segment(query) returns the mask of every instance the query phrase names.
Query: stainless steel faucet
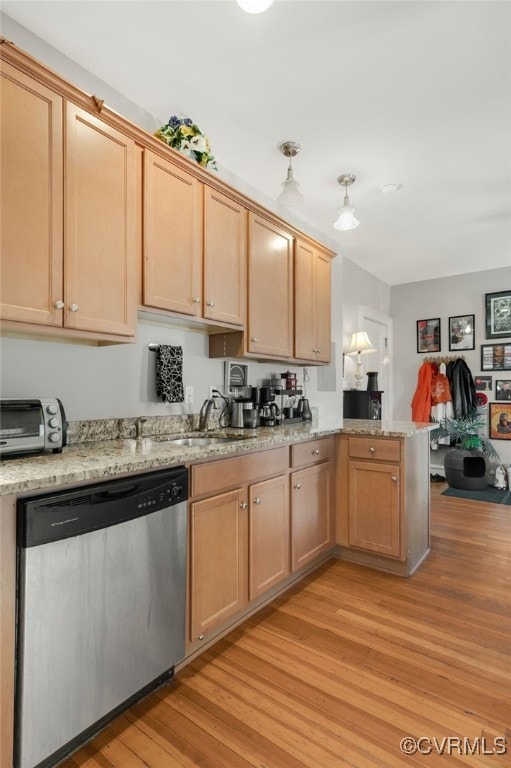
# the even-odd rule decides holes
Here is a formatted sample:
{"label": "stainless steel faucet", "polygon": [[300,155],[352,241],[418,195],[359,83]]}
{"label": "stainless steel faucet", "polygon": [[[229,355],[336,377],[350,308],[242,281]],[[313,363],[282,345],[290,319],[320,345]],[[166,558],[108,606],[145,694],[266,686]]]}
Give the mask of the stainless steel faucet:
{"label": "stainless steel faucet", "polygon": [[203,431],[207,431],[208,427],[208,422],[211,410],[211,409],[215,407],[215,402],[213,398],[207,398],[204,402],[201,408],[199,416],[199,423],[198,430],[202,432]]}
{"label": "stainless steel faucet", "polygon": [[137,440],[141,440],[143,436],[143,424],[147,421],[147,417],[138,417],[136,420],[136,438]]}

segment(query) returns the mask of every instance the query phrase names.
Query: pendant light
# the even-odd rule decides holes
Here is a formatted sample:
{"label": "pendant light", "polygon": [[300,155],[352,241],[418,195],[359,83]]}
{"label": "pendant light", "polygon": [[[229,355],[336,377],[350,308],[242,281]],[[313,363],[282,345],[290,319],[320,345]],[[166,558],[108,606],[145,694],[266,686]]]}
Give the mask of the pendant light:
{"label": "pendant light", "polygon": [[261,13],[267,10],[272,4],[274,0],[236,0],[239,6],[246,12],[254,14]]}
{"label": "pendant light", "polygon": [[282,154],[289,158],[289,165],[286,179],[282,183],[283,190],[277,198],[277,202],[281,205],[287,207],[295,207],[301,205],[304,199],[299,189],[299,182],[294,179],[292,164],[292,158],[299,153],[301,148],[298,142],[289,141],[282,144],[279,149]]}
{"label": "pendant light", "polygon": [[339,215],[338,218],[333,225],[336,230],[347,231],[357,228],[359,225],[359,221],[355,218],[354,213],[355,209],[351,206],[347,191],[347,187],[354,183],[356,179],[356,176],[352,174],[342,174],[337,180],[339,184],[345,187],[345,194],[343,206],[338,211]]}

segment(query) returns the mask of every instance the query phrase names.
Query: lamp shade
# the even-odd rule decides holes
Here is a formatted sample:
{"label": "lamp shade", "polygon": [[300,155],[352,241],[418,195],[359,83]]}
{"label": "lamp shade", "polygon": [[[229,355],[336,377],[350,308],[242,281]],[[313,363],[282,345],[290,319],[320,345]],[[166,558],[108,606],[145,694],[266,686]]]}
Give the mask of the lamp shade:
{"label": "lamp shade", "polygon": [[345,353],[351,355],[368,353],[377,351],[370,340],[366,332],[353,332],[349,349]]}
{"label": "lamp shade", "polygon": [[237,0],[238,5],[244,10],[249,13],[260,13],[266,11],[272,4],[274,0]]}
{"label": "lamp shade", "polygon": [[286,180],[282,184],[283,190],[278,197],[277,201],[280,205],[288,207],[293,207],[303,204],[304,197],[299,190],[299,182],[294,179],[292,167],[288,169]]}
{"label": "lamp shade", "polygon": [[354,215],[354,208],[348,204],[344,204],[339,210],[339,216],[333,226],[336,230],[347,231],[357,228],[359,226],[359,222]]}

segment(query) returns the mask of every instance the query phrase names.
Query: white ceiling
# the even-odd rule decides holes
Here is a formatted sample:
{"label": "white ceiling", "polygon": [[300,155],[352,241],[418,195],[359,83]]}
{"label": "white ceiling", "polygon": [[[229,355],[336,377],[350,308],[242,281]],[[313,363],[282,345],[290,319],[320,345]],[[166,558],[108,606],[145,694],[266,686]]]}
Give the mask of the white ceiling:
{"label": "white ceiling", "polygon": [[[511,265],[511,3],[506,1],[380,0],[276,0],[268,11],[257,16],[244,13],[233,0],[98,1],[63,2],[4,0],[0,6],[4,12],[164,122],[178,111],[193,118],[208,136],[219,163],[274,200],[279,194],[288,163],[277,149],[284,140],[300,141],[303,150],[293,163],[305,200],[297,215],[341,245],[344,255],[389,284],[393,284]],[[342,173],[356,173],[357,180],[349,193],[361,226],[344,234],[331,227],[344,194],[336,179]],[[394,195],[382,195],[381,185],[391,182],[403,185]]]}

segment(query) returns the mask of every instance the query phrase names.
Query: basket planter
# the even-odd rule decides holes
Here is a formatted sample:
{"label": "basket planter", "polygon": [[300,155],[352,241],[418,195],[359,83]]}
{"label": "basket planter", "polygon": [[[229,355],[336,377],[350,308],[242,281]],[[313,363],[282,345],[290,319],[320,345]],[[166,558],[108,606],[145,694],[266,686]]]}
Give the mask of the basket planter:
{"label": "basket planter", "polygon": [[467,490],[481,490],[486,488],[490,483],[490,466],[487,458],[481,451],[475,450],[466,450],[459,448],[454,448],[446,452],[444,460],[444,466],[447,483],[452,487]]}

